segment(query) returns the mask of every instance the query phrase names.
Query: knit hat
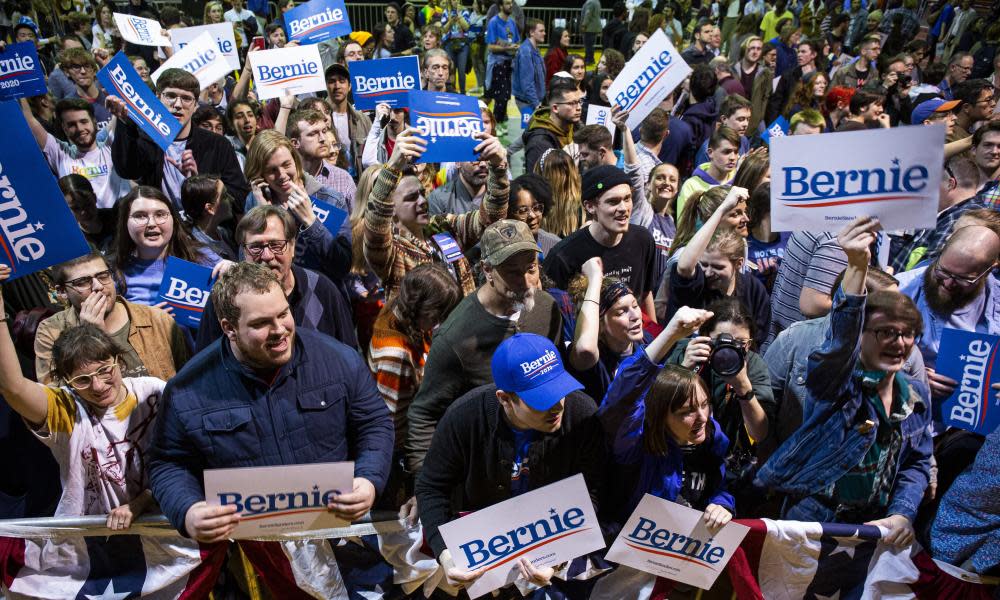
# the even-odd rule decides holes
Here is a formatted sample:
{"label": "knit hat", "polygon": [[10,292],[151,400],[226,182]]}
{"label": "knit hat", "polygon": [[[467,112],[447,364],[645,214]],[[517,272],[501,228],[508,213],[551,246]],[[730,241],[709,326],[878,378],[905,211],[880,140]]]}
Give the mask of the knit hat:
{"label": "knit hat", "polygon": [[352,40],[356,42],[363,47],[372,37],[371,33],[364,31],[355,31],[350,33],[348,37]]}
{"label": "knit hat", "polygon": [[599,165],[584,172],[582,176],[581,189],[582,193],[581,197],[583,201],[596,200],[605,192],[618,185],[623,184],[631,185],[631,179],[620,169],[614,166],[608,165]]}

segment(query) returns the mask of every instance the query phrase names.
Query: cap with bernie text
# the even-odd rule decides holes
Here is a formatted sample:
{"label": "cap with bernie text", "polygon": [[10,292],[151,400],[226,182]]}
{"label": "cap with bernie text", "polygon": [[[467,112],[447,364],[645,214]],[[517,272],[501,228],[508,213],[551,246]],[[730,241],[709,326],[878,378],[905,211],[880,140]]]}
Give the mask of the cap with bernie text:
{"label": "cap with bernie text", "polygon": [[611,165],[600,165],[587,170],[582,174],[581,183],[581,197],[583,201],[596,201],[602,194],[618,185],[625,184],[631,186],[631,179],[620,169]]}
{"label": "cap with bernie text", "polygon": [[493,354],[491,365],[492,374],[497,388],[502,391],[515,394],[531,408],[538,411],[546,411],[572,392],[584,388],[577,380],[565,371],[561,358],[555,346],[549,339],[539,335],[527,333],[518,333],[503,341]]}
{"label": "cap with bernie text", "polygon": [[503,219],[489,225],[484,231],[480,239],[481,257],[492,265],[500,265],[516,253],[528,251],[540,252],[540,249],[529,227],[524,222],[513,219]]}

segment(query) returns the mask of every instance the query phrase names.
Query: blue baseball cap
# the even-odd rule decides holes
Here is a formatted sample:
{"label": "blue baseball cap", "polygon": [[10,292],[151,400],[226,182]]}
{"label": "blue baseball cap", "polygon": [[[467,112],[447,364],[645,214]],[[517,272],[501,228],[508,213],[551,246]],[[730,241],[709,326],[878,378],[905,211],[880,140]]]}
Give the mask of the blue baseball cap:
{"label": "blue baseball cap", "polygon": [[960,100],[947,101],[940,98],[932,98],[917,105],[913,110],[911,114],[911,124],[915,125],[919,125],[929,118],[932,113],[939,112],[947,112],[952,110],[961,104]]}
{"label": "blue baseball cap", "polygon": [[577,380],[565,371],[560,355],[553,343],[543,336],[527,333],[518,333],[503,341],[497,348],[492,357],[491,368],[495,384],[499,390],[517,395],[531,408],[538,411],[546,411],[572,392],[584,388]]}

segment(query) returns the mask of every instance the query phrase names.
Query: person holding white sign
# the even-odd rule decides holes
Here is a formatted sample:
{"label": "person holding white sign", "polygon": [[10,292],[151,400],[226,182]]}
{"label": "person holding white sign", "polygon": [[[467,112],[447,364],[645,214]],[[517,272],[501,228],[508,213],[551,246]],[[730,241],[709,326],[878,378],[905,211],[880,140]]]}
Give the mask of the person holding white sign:
{"label": "person holding white sign", "polygon": [[[493,354],[491,368],[495,384],[481,386],[460,397],[439,423],[416,484],[416,497],[426,540],[444,570],[449,584],[466,587],[483,574],[482,569],[469,572],[457,567],[438,529],[459,516],[460,511],[475,511],[579,473],[584,474],[592,502],[597,505],[597,492],[603,480],[604,450],[594,401],[582,392],[580,383],[565,371],[558,351],[551,341],[539,335],[519,333],[502,342]],[[556,572],[552,567],[536,568],[522,558],[517,564],[522,578],[537,586],[551,585]],[[455,490],[461,490],[461,504],[452,503]]]}
{"label": "person holding white sign", "polygon": [[913,521],[928,484],[931,464],[932,442],[928,426],[932,419],[929,390],[920,381],[908,379],[901,371],[923,328],[923,318],[911,299],[901,293],[885,291],[866,294],[865,285],[872,245],[881,226],[878,220],[861,216],[839,232],[837,240],[847,257],[847,265],[840,288],[835,293],[825,345],[811,355],[806,376],[807,397],[803,425],[777,449],[757,473],[756,484],[786,495],[781,518],[790,520],[871,524],[885,527],[884,542],[906,547],[914,540]]}

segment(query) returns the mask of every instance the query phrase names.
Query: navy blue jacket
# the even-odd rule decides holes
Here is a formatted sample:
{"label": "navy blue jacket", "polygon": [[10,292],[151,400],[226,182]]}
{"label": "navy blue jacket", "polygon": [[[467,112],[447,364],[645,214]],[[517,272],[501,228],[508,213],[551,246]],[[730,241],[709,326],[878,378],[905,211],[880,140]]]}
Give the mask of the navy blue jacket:
{"label": "navy blue jacket", "polygon": [[185,536],[184,519],[192,504],[204,500],[203,477],[204,469],[290,465],[354,460],[356,476],[371,480],[378,493],[384,487],[390,464],[394,438],[392,418],[365,364],[357,353],[333,338],[300,328],[296,333],[293,355],[270,385],[236,360],[226,337],[218,339],[189,361],[165,388],[150,453],[150,480],[153,494],[173,526]]}

